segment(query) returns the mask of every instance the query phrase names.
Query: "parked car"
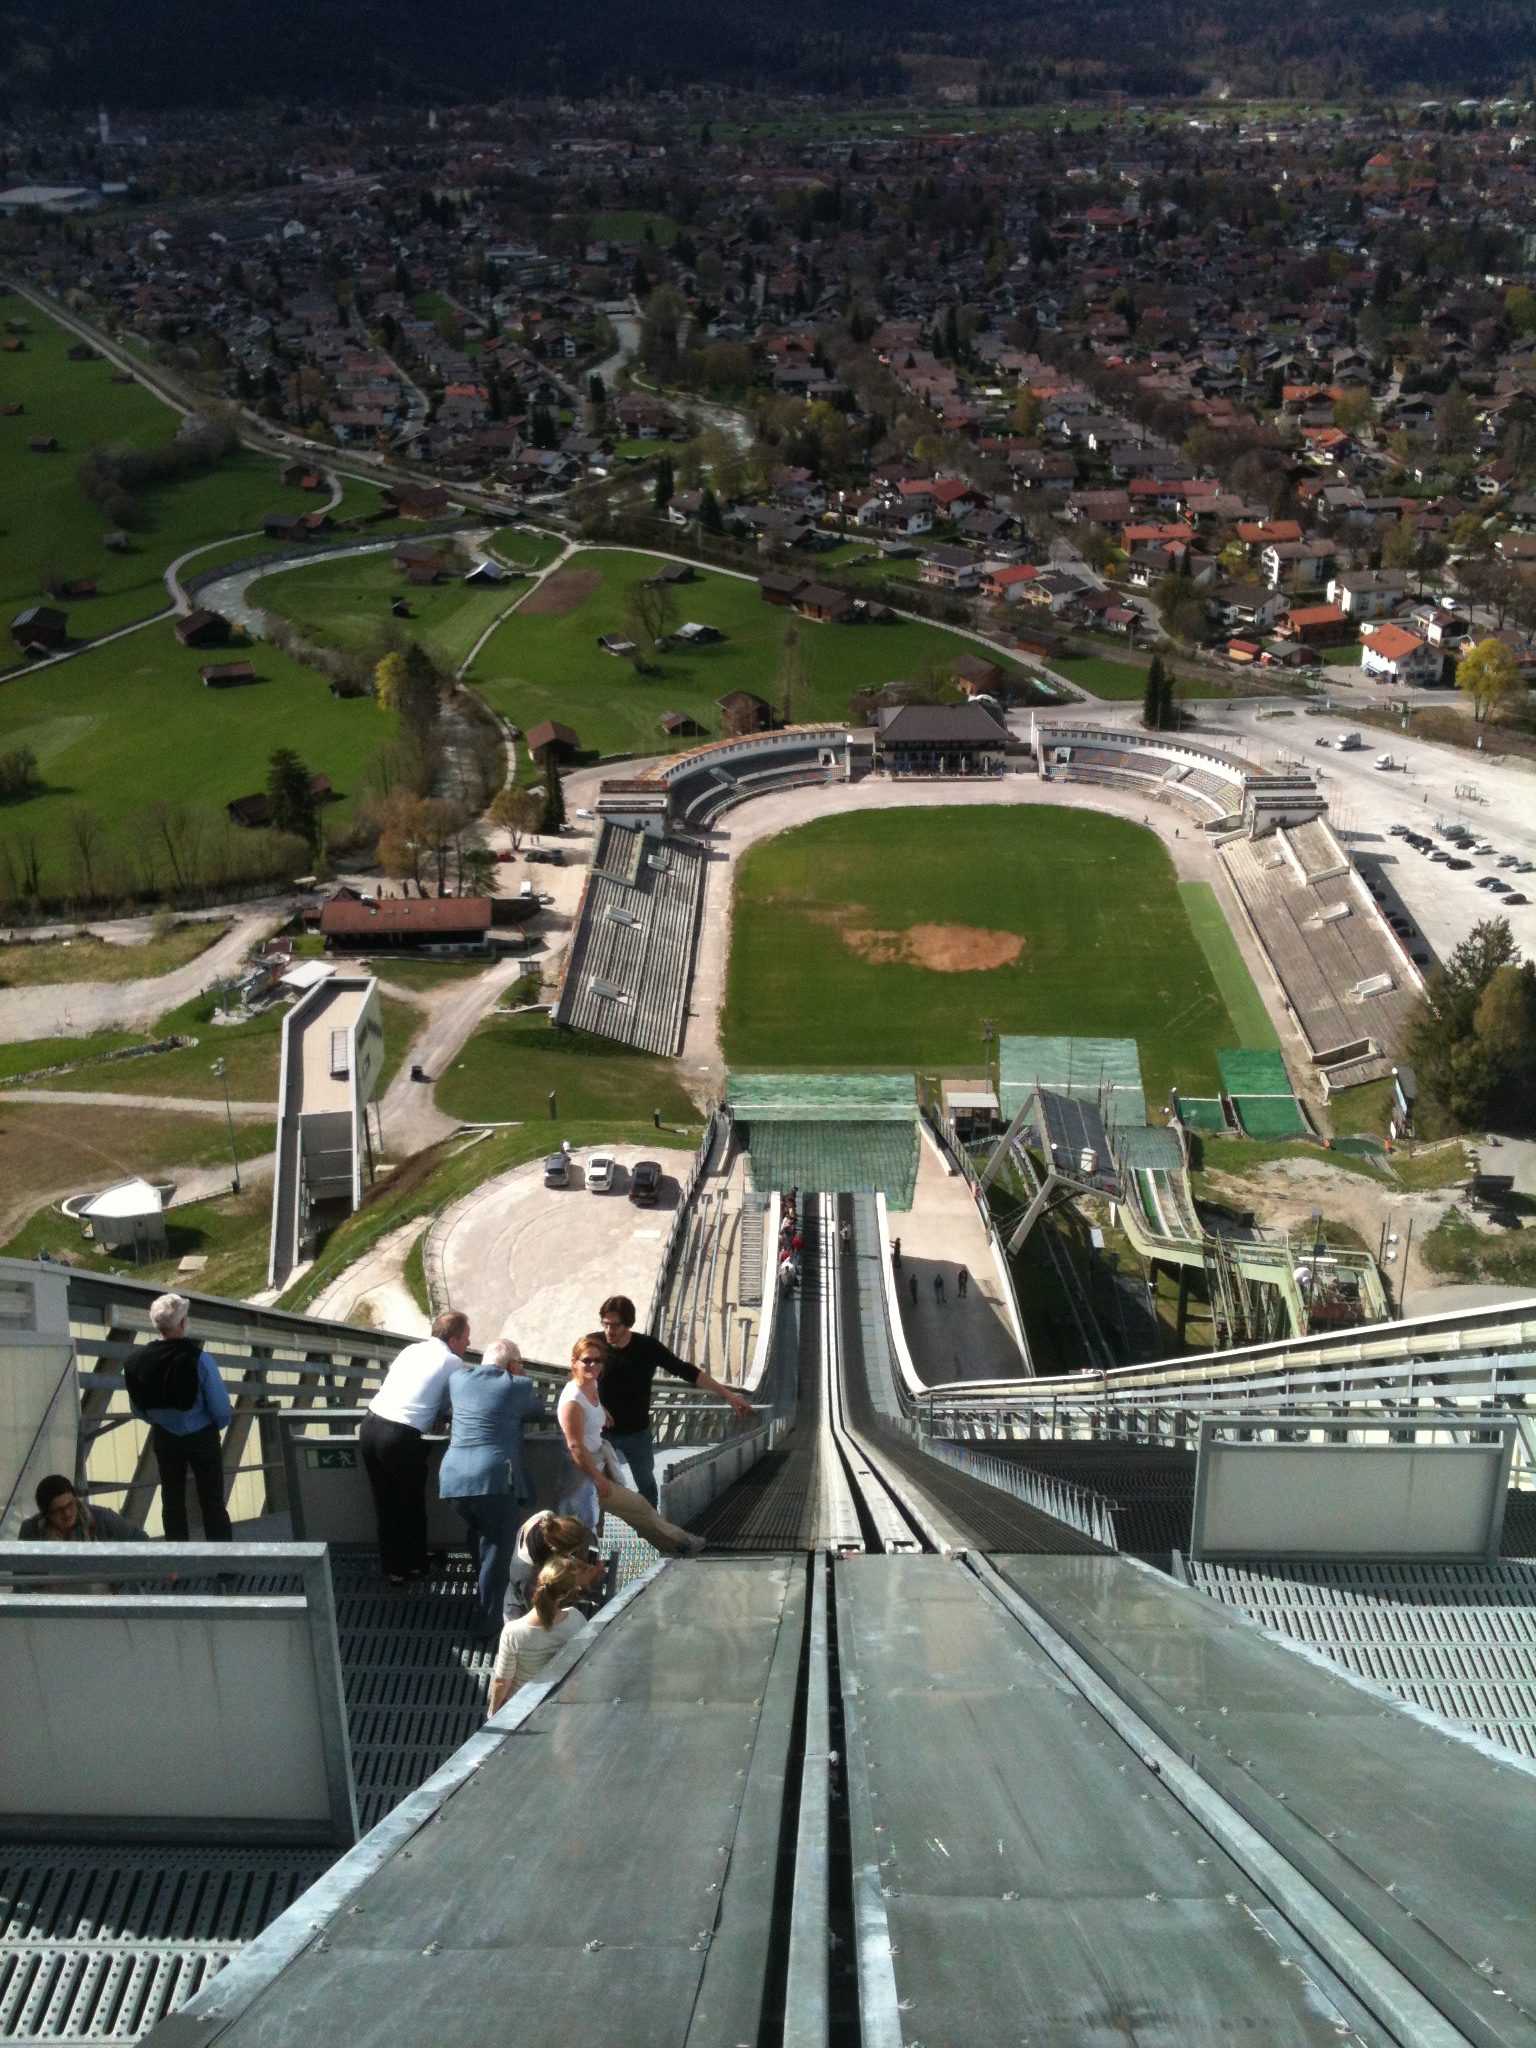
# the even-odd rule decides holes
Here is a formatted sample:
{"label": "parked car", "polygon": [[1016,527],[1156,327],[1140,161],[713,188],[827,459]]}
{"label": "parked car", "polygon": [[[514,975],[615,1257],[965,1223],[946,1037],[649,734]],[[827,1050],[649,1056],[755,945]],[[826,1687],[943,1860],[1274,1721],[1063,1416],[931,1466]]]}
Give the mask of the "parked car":
{"label": "parked car", "polygon": [[1466,859],[1453,857],[1446,863],[1449,869],[1456,871],[1467,871],[1473,864]]}
{"label": "parked car", "polygon": [[410,1077],[413,1082],[422,1083],[428,1082],[430,1078],[424,1068],[418,1063],[413,1063],[410,1069]]}
{"label": "parked car", "polygon": [[1509,907],[1528,904],[1529,899],[1523,892],[1511,891],[1503,897],[1504,906]]}
{"label": "parked car", "polygon": [[1446,863],[1452,858],[1443,848],[1433,847],[1428,850],[1431,861],[1438,863]]}
{"label": "parked car", "polygon": [[499,863],[510,863],[515,857],[510,849],[496,849],[495,858]]}
{"label": "parked car", "polygon": [[1395,823],[1389,827],[1389,836],[1400,837],[1409,837],[1409,827],[1401,823]]}
{"label": "parked car", "polygon": [[1518,857],[1510,852],[1499,856],[1496,862],[1496,867],[1500,869],[1508,869],[1516,867],[1518,863]]}
{"label": "parked car", "polygon": [[1523,1228],[1523,1222],[1519,1213],[1511,1209],[1499,1208],[1488,1211],[1488,1220],[1495,1226],[1509,1230],[1518,1230]]}
{"label": "parked car", "polygon": [[1536,871],[1536,864],[1527,859],[1518,859],[1515,864],[1515,872],[1522,874],[1528,874]]}
{"label": "parked car", "polygon": [[632,1172],[629,1199],[633,1202],[646,1206],[655,1205],[658,1200],[664,1173],[659,1162],[652,1160],[644,1160],[637,1163]]}
{"label": "parked car", "polygon": [[588,1191],[605,1194],[612,1191],[616,1184],[617,1164],[613,1154],[606,1152],[598,1152],[591,1155],[586,1166],[586,1186]]}
{"label": "parked car", "polygon": [[566,1188],[570,1182],[570,1159],[563,1151],[546,1157],[544,1164],[544,1185],[548,1188]]}

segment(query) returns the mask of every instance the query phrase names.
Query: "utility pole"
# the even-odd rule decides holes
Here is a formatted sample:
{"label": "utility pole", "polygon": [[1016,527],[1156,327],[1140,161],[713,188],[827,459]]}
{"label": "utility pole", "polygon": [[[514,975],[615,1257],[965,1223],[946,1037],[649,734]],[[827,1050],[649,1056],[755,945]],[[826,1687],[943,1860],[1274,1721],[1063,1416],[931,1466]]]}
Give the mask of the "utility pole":
{"label": "utility pole", "polygon": [[211,1062],[211,1071],[222,1081],[226,1111],[226,1116],[231,1152],[233,1175],[232,1192],[238,1195],[241,1191],[241,1180],[228,1083],[227,1064],[222,1057]]}

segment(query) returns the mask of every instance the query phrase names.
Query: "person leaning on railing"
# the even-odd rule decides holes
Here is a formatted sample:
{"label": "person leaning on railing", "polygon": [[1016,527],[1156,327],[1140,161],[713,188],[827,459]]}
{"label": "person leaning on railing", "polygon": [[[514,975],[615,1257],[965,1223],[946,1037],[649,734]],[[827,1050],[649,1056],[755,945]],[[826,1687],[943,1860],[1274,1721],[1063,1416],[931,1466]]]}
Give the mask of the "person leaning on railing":
{"label": "person leaning on railing", "polygon": [[158,1335],[154,1341],[136,1348],[123,1363],[123,1377],[133,1414],[150,1425],[151,1444],[160,1479],[162,1527],[167,1541],[184,1542],[188,1537],[186,1482],[189,1472],[196,1488],[204,1538],[211,1542],[231,1542],[233,1531],[226,1505],[221,1433],[234,1420],[232,1407],[214,1358],[188,1331],[190,1300],[170,1292],[152,1302],[148,1316]]}

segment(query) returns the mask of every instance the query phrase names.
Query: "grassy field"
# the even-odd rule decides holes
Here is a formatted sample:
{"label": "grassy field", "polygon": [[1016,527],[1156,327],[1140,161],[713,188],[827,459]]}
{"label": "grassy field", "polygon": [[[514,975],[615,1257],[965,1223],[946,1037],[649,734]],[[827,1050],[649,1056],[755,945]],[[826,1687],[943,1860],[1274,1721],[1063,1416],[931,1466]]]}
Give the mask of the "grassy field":
{"label": "grassy field", "polygon": [[1146,685],[1146,671],[1133,665],[1097,656],[1052,659],[1051,665],[1055,670],[1097,697],[1119,701],[1142,701]]}
{"label": "grassy field", "polygon": [[[178,1171],[215,1165],[229,1158],[229,1137],[222,1117],[176,1113],[157,1114],[140,1109],[20,1102],[0,1094],[0,1229],[17,1231],[43,1202],[70,1192],[103,1188],[129,1176],[174,1177]],[[274,1127],[263,1120],[236,1124],[237,1144],[242,1159],[272,1151]],[[79,1246],[78,1227],[59,1217],[56,1228]]]}
{"label": "grassy field", "polygon": [[[174,1209],[167,1216],[168,1259],[138,1267],[130,1260],[106,1257],[91,1248],[77,1226],[50,1204],[30,1218],[3,1249],[6,1256],[36,1258],[42,1251],[88,1270],[125,1274],[151,1282],[170,1282],[178,1278],[178,1262],[186,1256],[202,1256],[209,1263],[194,1276],[182,1276],[182,1285],[229,1298],[243,1299],[266,1285],[272,1186],[266,1179],[244,1185],[239,1195],[231,1194]],[[271,1129],[264,1126],[256,1150],[271,1149]],[[227,1137],[221,1157],[227,1159]]]}
{"label": "grassy field", "polygon": [[[222,1059],[227,1069],[229,1093],[235,1101],[277,1102],[281,1032],[287,1005],[279,1005],[248,1022],[228,1025],[216,1023],[214,997],[204,994],[157,1021],[154,1036],[184,1035],[197,1038],[197,1046],[154,1055],[126,1064],[117,1062],[86,1068],[41,1085],[62,1090],[221,1099],[225,1083],[212,1073],[212,1061]],[[423,1018],[413,1006],[386,998],[381,999],[386,1051],[384,1086],[393,1075]],[[60,1058],[70,1041],[48,1041]]]}
{"label": "grassy field", "polygon": [[494,532],[485,544],[486,552],[508,564],[534,569],[542,568],[560,554],[562,542],[552,535],[509,527]]}
{"label": "grassy field", "polygon": [[[773,685],[787,627],[794,626],[811,680],[794,710],[799,720],[845,717],[854,690],[910,677],[927,663],[956,658],[974,645],[936,626],[903,621],[883,626],[825,626],[800,620],[762,602],[755,583],[709,571],[677,591],[674,624],[697,621],[717,626],[727,637],[718,645],[654,656],[658,674],[641,678],[630,663],[602,654],[596,640],[623,631],[626,592],[655,568],[655,557],[589,548],[576,554],[494,633],[469,673],[495,707],[525,728],[548,716],[573,726],[584,748],[603,754],[667,752],[697,742],[667,739],[658,722],[665,711],[687,711],[711,734],[720,729],[715,700],[730,689],[745,689],[776,703],[782,693]],[[1016,669],[1016,682],[1023,688],[1027,672]],[[1009,670],[1006,656],[989,655]]]}
{"label": "grassy field", "polygon": [[[544,1120],[550,1144],[565,1133],[566,1122],[613,1119],[650,1125],[651,1112],[659,1107],[664,1124],[691,1128],[701,1124],[700,1112],[678,1083],[676,1065],[585,1034],[553,1029],[543,1012],[490,1019],[479,1028],[438,1084],[435,1101],[446,1114],[470,1121]],[[548,1096],[553,1090],[558,1100],[559,1122],[549,1121]]]}
{"label": "grassy field", "polygon": [[249,587],[250,602],[296,623],[318,642],[371,652],[382,652],[394,598],[409,603],[411,617],[400,625],[447,669],[457,669],[481,633],[517,598],[520,583],[467,585],[458,578],[427,588],[414,588],[394,569],[388,551],[322,562],[265,577]]}
{"label": "grassy field", "polygon": [[1259,1050],[1280,1049],[1280,1040],[1212,887],[1205,883],[1182,883],[1178,885],[1188,918],[1237,1032],[1236,1046]]}
{"label": "grassy field", "polygon": [[1160,1104],[1173,1084],[1193,1094],[1215,1090],[1217,1050],[1237,1043],[1236,1029],[1178,893],[1169,856],[1151,831],[1103,815],[1019,807],[872,814],[829,819],[778,837],[747,852],[738,869],[723,1041],[728,1064],[743,1068],[976,1070],[985,1016],[1003,1033],[1127,1036],[1137,1039],[1149,1103]]}
{"label": "grassy field", "polygon": [[[121,555],[104,552],[101,537],[115,525],[78,489],[74,473],[92,447],[151,446],[172,440],[180,417],[138,383],[115,385],[107,360],[69,361],[73,336],[18,298],[0,300],[0,314],[30,322],[23,353],[0,356],[0,403],[21,402],[21,415],[0,418],[0,617],[46,600],[40,582],[46,570],[97,581],[97,596],[63,603],[74,638],[91,638],[152,615],[169,605],[162,576],[169,562],[191,547],[258,526],[264,513],[313,510],[316,496],[281,487],[276,461],[239,449],[208,474],[137,494],[143,523],[133,531],[131,551]],[[52,435],[60,442],[56,453],[31,453],[31,437]],[[13,651],[7,641],[0,662],[9,663]]]}
{"label": "grassy field", "polygon": [[321,677],[267,646],[253,650],[258,683],[224,691],[204,689],[197,672],[202,665],[234,656],[180,648],[168,623],[154,625],[50,670],[15,676],[0,691],[0,752],[27,746],[39,759],[43,793],[0,811],[0,840],[29,832],[41,852],[45,889],[70,870],[69,813],[76,803],[90,806],[109,833],[132,835],[132,814],[159,796],[219,815],[230,799],[265,788],[268,758],[277,747],[293,746],[312,770],[326,773],[343,801],[326,815],[344,817],[364,759],[393,732],[394,720],[371,698],[333,699]]}
{"label": "grassy field", "polygon": [[229,930],[227,923],[212,921],[182,926],[161,938],[151,938],[136,945],[121,945],[86,936],[69,940],[12,944],[0,947],[0,988],[97,981],[115,983],[151,978],[176,970],[197,958]]}

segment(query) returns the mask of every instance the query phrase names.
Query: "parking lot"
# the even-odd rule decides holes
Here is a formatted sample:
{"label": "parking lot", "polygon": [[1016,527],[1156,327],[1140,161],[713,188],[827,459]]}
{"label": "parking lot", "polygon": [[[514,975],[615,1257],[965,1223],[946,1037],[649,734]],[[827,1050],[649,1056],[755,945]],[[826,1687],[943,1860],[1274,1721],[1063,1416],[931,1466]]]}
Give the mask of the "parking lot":
{"label": "parking lot", "polygon": [[[546,1188],[542,1162],[521,1166],[479,1188],[444,1214],[433,1230],[433,1249],[441,1259],[448,1299],[470,1315],[477,1348],[503,1333],[515,1339],[527,1356],[563,1365],[575,1340],[596,1326],[598,1304],[612,1292],[630,1295],[643,1318],[660,1269],[662,1252],[679,1197],[678,1176],[688,1174],[692,1152],[658,1147],[611,1147],[616,1164],[615,1185],[606,1195],[587,1192],[586,1173],[594,1148],[576,1149],[570,1156],[570,1184],[564,1188]],[[652,1157],[665,1169],[656,1206],[641,1207],[628,1199],[634,1165]]]}
{"label": "parking lot", "polygon": [[[1300,714],[1264,719],[1250,706],[1226,705],[1201,718],[1201,726],[1215,740],[1226,738],[1267,768],[1282,759],[1299,760],[1317,776],[1330,803],[1330,820],[1368,882],[1379,885],[1383,910],[1407,921],[1406,946],[1442,961],[1479,921],[1500,914],[1508,894],[1526,895],[1531,901],[1506,907],[1514,936],[1525,953],[1536,948],[1536,824],[1536,771],[1514,758],[1501,760],[1361,727],[1362,746],[1347,752],[1316,746],[1316,740],[1350,730],[1347,707],[1325,718]],[[1489,845],[1486,855],[1460,849],[1435,829],[1437,824],[1462,824],[1474,845]],[[1395,826],[1404,826],[1445,859],[1415,849]],[[1373,765],[1384,752],[1394,757],[1391,770]],[[1477,886],[1488,879],[1506,883],[1507,891]],[[1531,874],[1517,873],[1513,862],[1532,861]],[[1499,857],[1513,857],[1511,866],[1499,868]]]}

